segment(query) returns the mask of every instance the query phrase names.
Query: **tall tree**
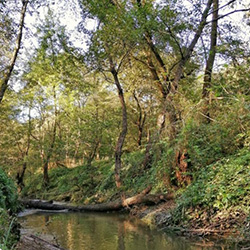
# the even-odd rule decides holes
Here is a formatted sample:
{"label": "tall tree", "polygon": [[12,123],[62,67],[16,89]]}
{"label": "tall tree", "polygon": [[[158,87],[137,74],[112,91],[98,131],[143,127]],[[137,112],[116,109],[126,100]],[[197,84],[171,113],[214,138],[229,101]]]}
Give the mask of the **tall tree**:
{"label": "tall tree", "polygon": [[127,109],[122,86],[119,78],[119,74],[124,63],[128,56],[130,49],[125,47],[123,40],[120,40],[121,36],[120,32],[124,32],[120,29],[123,17],[119,16],[125,14],[125,4],[120,5],[119,9],[116,8],[116,4],[112,1],[79,1],[83,12],[87,12],[87,16],[93,16],[98,19],[99,25],[98,30],[92,35],[92,43],[90,49],[90,53],[95,56],[92,58],[93,66],[104,72],[107,71],[111,73],[113,79],[112,81],[116,87],[122,110],[122,115],[121,130],[115,148],[115,181],[117,188],[120,188],[122,184],[120,173],[122,165],[121,156],[122,158],[122,150],[127,133]]}
{"label": "tall tree", "polygon": [[118,189],[121,187],[122,183],[120,176],[120,172],[122,167],[121,156],[122,158],[122,150],[123,146],[127,133],[127,125],[128,127],[127,120],[127,109],[124,96],[123,90],[118,75],[120,66],[121,66],[122,61],[121,60],[120,64],[117,69],[115,68],[114,63],[112,58],[110,56],[110,71],[113,76],[114,80],[118,93],[118,94],[122,109],[122,122],[121,131],[118,138],[115,150],[115,179],[116,185]]}
{"label": "tall tree", "polygon": [[212,75],[215,58],[216,52],[217,38],[218,20],[219,14],[218,16],[219,10],[219,0],[213,0],[213,7],[212,24],[210,38],[210,47],[208,55],[208,60],[207,58],[204,76],[204,82],[203,87],[202,98],[204,99],[204,103],[203,114],[208,122],[210,122],[210,115],[209,111],[210,99],[209,94],[210,96],[210,91],[212,79]]}
{"label": "tall tree", "polygon": [[13,54],[9,63],[9,64],[6,69],[2,79],[1,78],[0,95],[0,105],[1,103],[3,98],[6,90],[8,86],[8,83],[9,81],[15,65],[16,61],[21,45],[22,38],[24,25],[25,16],[27,9],[27,5],[28,7],[29,0],[23,0],[22,3],[21,15],[17,33],[16,42],[15,48],[14,49]]}

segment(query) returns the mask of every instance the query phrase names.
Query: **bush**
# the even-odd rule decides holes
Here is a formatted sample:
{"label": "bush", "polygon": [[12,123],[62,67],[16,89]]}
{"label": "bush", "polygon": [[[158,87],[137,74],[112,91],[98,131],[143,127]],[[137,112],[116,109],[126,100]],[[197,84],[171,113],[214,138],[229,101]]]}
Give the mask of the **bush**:
{"label": "bush", "polygon": [[19,238],[19,225],[16,220],[16,217],[12,216],[9,215],[5,209],[0,208],[0,249],[4,250],[13,249],[14,244],[15,245]]}
{"label": "bush", "polygon": [[180,137],[181,137],[179,144],[186,145],[187,150],[192,164],[196,170],[202,167],[206,166],[223,158],[224,157],[233,153],[239,149],[239,146],[236,141],[238,131],[229,126],[230,127],[222,126],[220,123],[202,124],[190,122],[185,128]]}
{"label": "bush", "polygon": [[15,213],[19,211],[20,209],[20,207],[18,201],[18,197],[17,190],[13,181],[9,178],[8,177],[4,171],[0,168],[0,208],[2,208],[9,211],[11,213]]}
{"label": "bush", "polygon": [[206,167],[201,168],[197,173],[194,182],[184,190],[179,200],[177,208],[175,212],[175,218],[179,217],[179,221],[183,219],[183,215],[187,220],[192,218],[197,210],[204,212],[210,211],[214,214],[218,213],[221,211],[232,211],[241,211],[241,214],[250,215],[250,153],[248,149],[242,149],[234,155],[224,158],[217,162]]}
{"label": "bush", "polygon": [[17,241],[19,237],[19,226],[16,220],[16,218],[14,214],[20,210],[20,205],[19,207],[18,199],[17,190],[12,180],[8,177],[4,171],[0,168],[0,249],[5,250],[12,248],[12,247]]}

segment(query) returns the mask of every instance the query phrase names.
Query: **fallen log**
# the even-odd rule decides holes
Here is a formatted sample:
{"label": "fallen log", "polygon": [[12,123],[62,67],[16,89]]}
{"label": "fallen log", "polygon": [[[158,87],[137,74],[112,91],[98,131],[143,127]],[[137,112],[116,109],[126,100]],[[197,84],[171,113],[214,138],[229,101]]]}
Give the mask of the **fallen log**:
{"label": "fallen log", "polygon": [[130,206],[143,204],[150,205],[155,205],[163,201],[170,200],[174,198],[174,194],[149,194],[151,188],[150,186],[144,190],[140,193],[132,197],[127,198],[123,200],[122,199],[111,202],[104,203],[100,204],[86,205],[75,206],[66,204],[57,204],[52,202],[36,200],[24,199],[20,200],[23,205],[28,208],[32,208],[48,210],[64,210],[66,209],[70,211],[88,211],[101,212],[116,211],[120,210],[124,208],[129,208]]}
{"label": "fallen log", "polygon": [[16,248],[18,250],[26,250],[30,249],[35,250],[67,250],[42,239],[34,235],[25,235],[23,236],[22,236]]}

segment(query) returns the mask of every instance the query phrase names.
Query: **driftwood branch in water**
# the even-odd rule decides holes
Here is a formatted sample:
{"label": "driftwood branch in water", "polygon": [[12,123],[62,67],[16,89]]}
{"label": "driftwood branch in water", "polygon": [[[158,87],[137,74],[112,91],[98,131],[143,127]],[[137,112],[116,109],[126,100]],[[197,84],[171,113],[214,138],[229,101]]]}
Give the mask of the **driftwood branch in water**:
{"label": "driftwood branch in water", "polygon": [[65,249],[55,245],[38,237],[34,235],[25,235],[21,237],[21,239],[18,244],[16,249],[19,250],[26,250],[30,249],[35,250],[65,250]]}
{"label": "driftwood branch in water", "polygon": [[116,201],[99,204],[87,205],[75,206],[64,204],[56,204],[52,202],[46,202],[38,200],[36,200],[22,199],[21,201],[24,206],[31,208],[43,209],[48,210],[62,210],[67,209],[71,211],[94,211],[98,212],[115,211],[120,210],[123,208],[127,208],[130,206],[142,204],[152,205],[160,203],[162,201],[170,200],[174,198],[173,194],[148,194],[151,190],[151,186],[150,186],[140,193],[132,197],[122,200],[118,200]]}

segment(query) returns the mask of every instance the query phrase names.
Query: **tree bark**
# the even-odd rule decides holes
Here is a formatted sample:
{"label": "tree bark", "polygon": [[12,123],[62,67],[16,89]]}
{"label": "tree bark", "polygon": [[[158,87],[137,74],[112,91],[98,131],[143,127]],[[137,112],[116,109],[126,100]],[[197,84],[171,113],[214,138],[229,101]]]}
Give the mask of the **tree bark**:
{"label": "tree bark", "polygon": [[13,71],[16,61],[21,45],[22,35],[23,35],[24,21],[28,3],[29,3],[29,0],[25,0],[27,1],[22,1],[23,5],[22,4],[21,16],[19,25],[18,29],[18,33],[16,41],[16,45],[9,65],[7,68],[6,72],[1,83],[0,92],[0,105],[1,103],[3,98],[6,90],[7,90],[9,80]]}
{"label": "tree bark", "polygon": [[213,11],[212,24],[210,38],[210,44],[209,55],[206,64],[205,72],[204,77],[204,81],[203,88],[202,97],[204,101],[204,106],[202,111],[205,118],[208,123],[211,121],[210,116],[209,108],[210,102],[210,91],[212,79],[212,74],[215,58],[216,52],[217,38],[218,20],[219,4],[219,0],[213,0]]}
{"label": "tree bark", "polygon": [[120,176],[120,173],[122,166],[121,158],[123,145],[126,137],[127,131],[127,112],[126,105],[124,97],[123,90],[118,77],[118,73],[113,63],[112,58],[110,58],[110,72],[112,73],[114,80],[116,86],[118,91],[118,94],[122,108],[122,129],[118,138],[118,139],[115,150],[115,182],[118,189],[121,187],[122,183]]}

